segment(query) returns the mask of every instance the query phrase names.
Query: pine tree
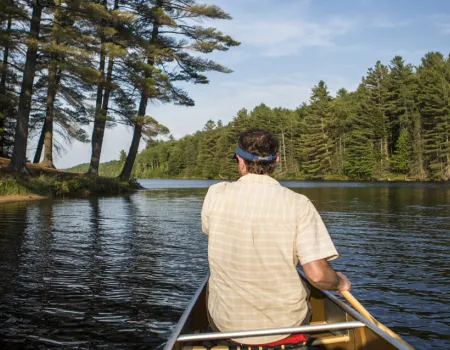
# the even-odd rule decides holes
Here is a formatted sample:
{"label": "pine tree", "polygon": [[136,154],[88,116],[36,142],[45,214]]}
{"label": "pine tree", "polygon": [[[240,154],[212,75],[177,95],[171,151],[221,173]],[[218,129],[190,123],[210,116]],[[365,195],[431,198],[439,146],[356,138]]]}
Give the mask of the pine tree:
{"label": "pine tree", "polygon": [[26,168],[26,155],[28,136],[28,128],[31,105],[32,92],[37,60],[38,43],[40,30],[42,13],[43,9],[39,2],[33,0],[31,22],[28,39],[28,47],[26,57],[21,89],[19,100],[17,120],[15,135],[13,152],[9,168],[18,172],[28,172]]}
{"label": "pine tree", "polygon": [[412,118],[415,108],[415,104],[414,97],[417,93],[417,84],[414,75],[413,66],[410,64],[406,64],[401,56],[395,56],[391,62],[388,82],[388,94],[386,112],[390,119],[391,139],[390,149],[393,149],[400,134],[402,129],[409,130],[412,123]]}
{"label": "pine tree", "polygon": [[388,91],[389,81],[388,68],[378,61],[374,68],[370,68],[364,81],[369,99],[368,100],[368,111],[375,121],[374,126],[375,137],[377,145],[377,150],[378,166],[376,171],[378,176],[382,176],[385,172],[389,170],[389,160],[390,156],[389,147],[392,138],[389,120],[389,118],[386,113],[388,106]]}
{"label": "pine tree", "polygon": [[292,178],[296,178],[300,172],[300,168],[299,159],[300,157],[298,152],[299,146],[298,146],[300,138],[301,132],[301,123],[298,117],[297,111],[292,111],[289,115],[288,124],[289,131],[288,146],[288,162],[287,166],[288,172]]}
{"label": "pine tree", "polygon": [[411,160],[409,161],[410,171],[410,175],[415,179],[421,180],[425,180],[427,176],[424,166],[425,166],[424,155],[423,139],[422,124],[421,115],[417,109],[412,116],[411,145]]}
{"label": "pine tree", "polygon": [[121,150],[120,153],[119,161],[122,163],[124,163],[126,159],[127,154],[126,153],[124,150]]}
{"label": "pine tree", "polygon": [[2,0],[0,4],[2,11],[0,15],[0,51],[1,55],[0,70],[0,157],[6,157],[10,155],[10,151],[14,134],[15,105],[17,104],[17,98],[14,90],[16,82],[15,70],[11,68],[10,61],[14,60],[14,56],[17,55],[17,47],[19,43],[18,36],[18,30],[13,27],[13,23],[17,25],[20,20],[26,18],[26,14],[21,5],[12,0]]}
{"label": "pine tree", "polygon": [[330,106],[331,97],[325,84],[324,81],[320,81],[312,90],[312,94],[310,100],[311,104],[307,110],[304,122],[304,127],[305,133],[301,140],[301,144],[303,152],[303,159],[302,166],[308,178],[317,179],[323,179],[331,170],[331,159],[332,145],[329,138]]}
{"label": "pine tree", "polygon": [[449,142],[450,130],[450,125],[449,94],[450,93],[449,64],[448,60],[444,60],[443,55],[438,52],[430,52],[425,55],[419,68],[419,93],[418,98],[419,104],[419,108],[422,118],[422,125],[424,145],[424,150],[429,172],[432,178],[446,180],[450,178],[450,146]]}
{"label": "pine tree", "polygon": [[346,149],[346,141],[348,129],[348,125],[347,121],[351,113],[351,101],[352,95],[345,89],[343,88],[338,91],[336,97],[332,102],[331,109],[331,119],[330,123],[331,137],[333,144],[333,148],[335,151],[332,158],[332,169],[334,174],[342,176],[345,172],[345,168],[344,164]]}
{"label": "pine tree", "polygon": [[199,139],[198,135],[189,135],[184,138],[185,145],[183,155],[183,159],[186,166],[183,175],[187,177],[193,177],[195,174],[196,166],[196,162],[198,154],[198,145]]}
{"label": "pine tree", "polygon": [[43,130],[44,128],[45,138],[44,136],[45,152],[43,165],[47,167],[54,168],[53,159],[53,131],[54,109],[55,100],[59,85],[61,74],[58,62],[59,56],[57,52],[61,43],[58,32],[60,32],[62,15],[61,10],[62,0],[55,0],[55,5],[56,7],[54,15],[51,45],[52,47],[52,51],[50,55],[50,64],[48,70],[48,90],[46,108],[46,117]]}
{"label": "pine tree", "polygon": [[[32,115],[32,123],[35,128],[42,124],[42,129],[35,153],[34,163],[40,162],[45,140],[45,149],[43,165],[53,168],[53,152],[64,148],[56,138],[56,134],[69,143],[74,139],[83,142],[88,142],[88,137],[82,126],[89,124],[89,110],[86,97],[92,92],[92,86],[98,78],[96,70],[92,63],[93,45],[93,34],[86,22],[90,19],[86,13],[91,11],[91,3],[87,1],[56,0],[53,5],[48,8],[53,13],[51,24],[42,27],[42,64],[48,73],[40,78],[37,83],[36,96],[34,104],[37,105],[37,112]],[[45,94],[39,90],[44,90]]]}
{"label": "pine tree", "polygon": [[5,10],[5,16],[1,18],[1,24],[6,23],[6,29],[1,31],[1,43],[3,54],[0,70],[1,75],[0,80],[0,157],[6,156],[4,143],[5,141],[5,125],[6,117],[8,106],[8,99],[6,85],[7,87],[8,63],[10,47],[10,37],[12,29],[12,14],[10,8],[11,2],[7,2]]}
{"label": "pine tree", "polygon": [[196,163],[197,167],[196,172],[200,177],[209,179],[216,178],[219,174],[218,159],[216,158],[218,133],[216,129],[215,121],[211,120],[208,120],[203,128],[203,132],[198,144],[198,153]]}
{"label": "pine tree", "polygon": [[218,177],[222,179],[229,179],[236,178],[238,174],[236,162],[232,157],[235,151],[237,137],[236,136],[236,132],[232,124],[225,126],[219,126],[219,120],[218,124],[216,150],[214,162],[219,168]]}
{"label": "pine tree", "polygon": [[[88,174],[91,176],[97,176],[99,167],[104,135],[107,123],[109,103],[113,88],[113,73],[115,61],[120,57],[125,57],[127,54],[126,40],[125,36],[130,32],[124,29],[129,21],[132,17],[130,13],[119,11],[119,0],[114,0],[114,6],[112,11],[108,11],[108,4],[107,0],[102,0],[102,10],[106,10],[98,23],[99,35],[99,62],[98,70],[100,77],[97,86],[94,120],[91,142],[92,142],[92,152]],[[127,100],[119,96],[122,102]]]}
{"label": "pine tree", "polygon": [[[391,139],[390,148],[390,154],[395,153],[392,157],[392,166],[394,171],[404,173],[411,173],[412,168],[417,168],[417,165],[413,165],[409,163],[412,158],[411,152],[422,152],[417,148],[407,147],[404,140],[411,140],[410,135],[415,135],[414,130],[414,115],[417,110],[415,99],[417,92],[417,80],[412,65],[406,64],[401,56],[395,56],[390,65],[390,76],[388,90],[389,90],[388,105],[386,112],[390,120]],[[420,143],[419,139],[414,139],[414,143]],[[415,136],[420,138],[420,135]]]}
{"label": "pine tree", "polygon": [[168,176],[173,177],[179,177],[183,171],[186,167],[186,164],[184,160],[183,153],[184,151],[183,146],[183,142],[177,142],[174,140],[172,140],[168,142],[169,144],[169,148],[168,171]]}
{"label": "pine tree", "polygon": [[400,173],[407,174],[409,170],[410,152],[411,154],[410,145],[410,139],[408,129],[402,128],[399,136],[397,140],[394,153],[391,159],[392,167],[394,171]]}
{"label": "pine tree", "polygon": [[[173,84],[181,81],[199,84],[208,84],[208,78],[201,73],[208,71],[214,71],[228,73],[232,71],[214,62],[188,53],[193,51],[205,54],[215,51],[226,51],[229,47],[239,45],[236,41],[213,28],[206,28],[196,25],[189,25],[185,23],[185,19],[195,20],[206,19],[232,19],[229,15],[214,5],[197,4],[194,0],[157,0],[151,1],[135,0],[134,5],[136,10],[141,16],[143,25],[152,26],[152,31],[147,35],[148,45],[146,52],[146,65],[142,65],[143,69],[142,79],[134,78],[141,94],[137,118],[145,116],[148,100],[153,99],[185,106],[194,106],[194,101],[182,90]],[[145,125],[135,122],[133,138],[125,165],[120,177],[125,180],[130,177],[132,168],[136,157],[142,132]],[[143,32],[142,37],[147,33]]]}
{"label": "pine tree", "polygon": [[367,90],[366,86],[363,82],[352,96],[353,102],[353,107],[347,121],[349,125],[349,130],[347,134],[345,160],[344,162],[346,175],[353,179],[372,179],[377,161],[377,157],[374,142],[376,136],[374,132],[374,122],[372,114],[371,97]]}
{"label": "pine tree", "polygon": [[295,142],[300,136],[298,128],[298,124],[297,115],[293,112],[287,109],[281,108],[273,108],[271,115],[274,125],[270,130],[273,132],[280,142],[280,150],[279,148],[280,161],[276,171],[277,176],[287,177],[288,176],[292,176],[299,172],[298,162],[295,158]]}

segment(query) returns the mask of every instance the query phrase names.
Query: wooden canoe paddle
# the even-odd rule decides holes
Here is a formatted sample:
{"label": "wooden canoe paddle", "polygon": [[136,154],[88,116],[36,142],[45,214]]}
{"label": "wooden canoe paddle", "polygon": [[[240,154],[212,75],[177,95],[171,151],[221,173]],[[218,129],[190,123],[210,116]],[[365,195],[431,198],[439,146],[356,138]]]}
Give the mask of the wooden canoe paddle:
{"label": "wooden canoe paddle", "polygon": [[358,312],[364,317],[384,331],[386,333],[400,342],[404,345],[408,347],[409,349],[414,350],[414,348],[400,337],[400,336],[384,325],[376,320],[361,304],[349,291],[340,291],[341,295],[355,308],[357,312]]}

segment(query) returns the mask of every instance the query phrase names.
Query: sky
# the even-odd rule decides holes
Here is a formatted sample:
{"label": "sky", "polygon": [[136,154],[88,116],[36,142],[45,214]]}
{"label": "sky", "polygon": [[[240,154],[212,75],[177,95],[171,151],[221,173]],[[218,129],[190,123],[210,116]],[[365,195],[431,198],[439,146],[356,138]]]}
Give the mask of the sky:
{"label": "sky", "polygon": [[[209,85],[182,85],[196,103],[194,107],[179,107],[171,105],[149,104],[146,113],[170,129],[172,135],[177,139],[202,129],[209,119],[228,124],[242,107],[250,110],[262,103],[272,107],[296,108],[304,102],[308,102],[312,87],[323,79],[333,96],[341,87],[353,92],[369,69],[379,60],[387,66],[395,55],[401,55],[408,64],[419,65],[423,55],[430,51],[439,51],[446,55],[450,54],[450,0],[347,0],[343,1],[327,0],[203,0],[202,2],[218,5],[234,18],[229,21],[206,21],[203,25],[217,28],[242,43],[226,52],[213,53],[206,56],[232,69],[232,74],[208,73]],[[124,126],[106,130],[100,162],[118,159],[121,150],[129,151],[133,130]],[[90,159],[91,145],[74,141],[55,162],[58,168],[65,168],[82,163],[88,163]],[[141,150],[146,144],[141,140]]]}

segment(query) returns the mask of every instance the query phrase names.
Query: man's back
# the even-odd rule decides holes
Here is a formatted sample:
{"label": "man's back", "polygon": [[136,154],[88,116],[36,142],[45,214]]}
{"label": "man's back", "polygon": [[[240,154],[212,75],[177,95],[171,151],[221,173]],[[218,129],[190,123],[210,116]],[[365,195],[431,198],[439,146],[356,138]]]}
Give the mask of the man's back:
{"label": "man's back", "polygon": [[[211,186],[206,197],[202,212],[203,231],[209,234],[208,253],[210,269],[208,308],[215,325],[222,331],[228,331],[286,327],[302,324],[309,308],[305,300],[307,293],[295,269],[299,258],[302,264],[318,259],[337,257],[337,252],[319,215],[308,199],[281,186],[276,180],[266,175],[247,174],[234,183],[222,183]],[[270,336],[268,337],[248,338],[239,340],[248,344],[261,344],[284,338],[286,336]]]}

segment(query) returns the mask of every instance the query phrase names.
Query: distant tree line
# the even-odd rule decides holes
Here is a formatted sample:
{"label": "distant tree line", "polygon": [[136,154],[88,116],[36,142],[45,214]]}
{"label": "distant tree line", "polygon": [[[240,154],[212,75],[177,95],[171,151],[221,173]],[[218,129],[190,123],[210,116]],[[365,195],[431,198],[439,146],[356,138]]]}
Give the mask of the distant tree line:
{"label": "distant tree line", "polygon": [[[183,82],[207,85],[206,71],[229,73],[230,69],[201,56],[216,51],[225,51],[239,43],[214,28],[201,26],[203,20],[232,18],[217,6],[199,3],[195,0],[0,0],[0,157],[11,158],[10,167],[13,171],[26,172],[27,151],[34,151],[33,161],[47,167],[54,167],[54,153],[64,148],[64,141],[92,142],[92,152],[87,174],[97,176],[105,131],[107,127],[123,124],[133,127],[133,138],[119,173],[122,180],[130,177],[141,138],[151,139],[156,136],[170,133],[167,128],[147,114],[147,106],[152,102],[172,103],[185,106],[194,106],[194,101],[176,83]],[[29,150],[29,141],[32,137],[37,140],[36,150]],[[84,128],[87,124],[93,126],[92,136],[88,135]]]}
{"label": "distant tree line", "polygon": [[208,121],[203,130],[176,140],[172,138],[166,141],[151,141],[138,156],[132,175],[140,178],[164,177],[232,178],[237,176],[237,166],[231,158],[237,141],[237,133],[248,128],[264,128],[273,131],[280,140],[280,163],[276,177],[287,179],[375,179],[450,180],[450,60],[437,51],[425,54],[418,68],[408,64],[398,55],[387,66],[377,62],[375,66],[369,69],[356,91],[352,93],[340,88],[335,97],[331,96],[324,81],[320,81],[312,90],[309,103],[304,103],[296,109],[270,108],[263,104],[250,111],[242,109],[227,126],[220,122]]}

